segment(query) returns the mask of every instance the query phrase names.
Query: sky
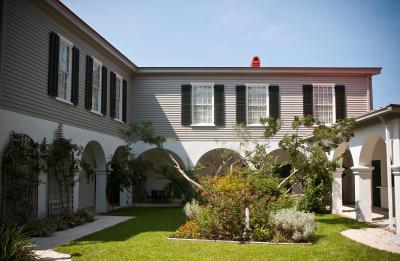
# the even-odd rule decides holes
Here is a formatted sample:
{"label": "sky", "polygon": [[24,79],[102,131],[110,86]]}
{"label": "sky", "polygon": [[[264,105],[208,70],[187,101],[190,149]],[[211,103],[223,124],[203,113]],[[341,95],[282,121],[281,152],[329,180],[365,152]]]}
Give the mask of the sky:
{"label": "sky", "polygon": [[249,66],[253,56],[258,55],[261,60],[261,66],[374,67],[382,67],[382,74],[373,78],[373,88],[374,108],[385,106],[391,103],[400,103],[400,74],[400,0],[327,0],[319,1],[305,0],[301,1],[291,0],[272,1],[262,0],[243,1],[209,0],[196,1],[184,0],[155,1],[107,0],[98,1],[78,0],[63,0],[61,1],[138,66],[221,66],[238,67]]}

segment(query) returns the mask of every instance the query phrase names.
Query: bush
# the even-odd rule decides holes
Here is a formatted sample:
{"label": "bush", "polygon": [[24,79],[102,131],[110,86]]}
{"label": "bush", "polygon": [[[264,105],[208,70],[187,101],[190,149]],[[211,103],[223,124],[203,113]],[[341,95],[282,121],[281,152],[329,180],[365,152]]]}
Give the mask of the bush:
{"label": "bush", "polygon": [[257,225],[253,229],[251,238],[256,241],[268,241],[270,240],[272,235],[271,230],[267,227],[261,227]]}
{"label": "bush", "polygon": [[201,237],[201,233],[200,235],[199,231],[197,222],[193,220],[189,220],[183,225],[175,232],[172,235],[171,233],[171,237],[182,238],[191,238],[189,239],[199,238]]}
{"label": "bush", "polygon": [[283,209],[279,210],[276,214],[272,215],[270,222],[273,230],[273,240],[277,242],[309,242],[312,238],[314,236],[317,225],[314,219],[314,214],[310,213],[306,213],[292,208],[290,209]]}
{"label": "bush", "polygon": [[199,202],[194,199],[190,202],[187,202],[184,207],[184,212],[187,219],[191,220],[196,219],[197,215],[201,209],[201,207],[199,204]]}
{"label": "bush", "polygon": [[38,219],[40,220],[33,221],[29,223],[24,226],[24,231],[28,233],[31,237],[45,237],[57,231],[57,228],[51,220],[47,219]]}
{"label": "bush", "polygon": [[2,224],[0,230],[0,260],[5,261],[11,260],[16,261],[23,261],[36,260],[36,256],[33,250],[33,246],[29,237],[26,232],[24,232],[22,227],[17,227],[14,225],[10,225]]}
{"label": "bush", "polygon": [[63,215],[58,217],[53,217],[42,219],[37,220],[29,223],[24,226],[24,231],[28,232],[30,236],[35,237],[44,237],[48,236],[57,231],[61,231],[70,228],[83,224],[92,222],[96,219],[93,214],[85,209],[79,209],[77,212]]}

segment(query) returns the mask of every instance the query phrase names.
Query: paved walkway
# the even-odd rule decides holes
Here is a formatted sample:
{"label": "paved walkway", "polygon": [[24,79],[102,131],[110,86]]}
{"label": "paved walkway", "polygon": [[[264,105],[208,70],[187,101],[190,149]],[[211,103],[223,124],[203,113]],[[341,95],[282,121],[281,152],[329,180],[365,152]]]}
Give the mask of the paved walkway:
{"label": "paved walkway", "polygon": [[[370,223],[374,225],[374,226],[385,227],[388,229],[389,220],[388,217],[388,211],[384,209],[376,207],[372,207],[372,220]],[[355,206],[353,205],[343,205],[343,212],[340,214],[342,215],[349,218],[354,219],[356,219],[356,215]],[[391,223],[395,224],[395,218],[392,218],[393,222]],[[390,229],[394,231],[394,227]]]}
{"label": "paved walkway", "polygon": [[374,248],[386,251],[400,254],[400,236],[397,235],[391,232],[381,228],[366,228],[362,229],[352,229],[346,230],[341,232],[341,234],[353,240],[364,244]]}
{"label": "paved walkway", "polygon": [[63,231],[59,231],[54,233],[48,237],[34,238],[33,243],[37,249],[36,253],[41,260],[71,260],[71,257],[69,255],[60,253],[53,251],[53,248],[84,236],[117,224],[133,218],[134,217],[116,216],[107,216],[99,215],[94,222],[82,225],[69,229]]}

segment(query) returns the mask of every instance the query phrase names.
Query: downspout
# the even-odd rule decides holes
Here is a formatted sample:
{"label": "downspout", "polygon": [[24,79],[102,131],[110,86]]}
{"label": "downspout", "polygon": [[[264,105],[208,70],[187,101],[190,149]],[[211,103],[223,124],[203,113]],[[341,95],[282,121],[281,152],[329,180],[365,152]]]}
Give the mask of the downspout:
{"label": "downspout", "polygon": [[381,121],[385,124],[385,131],[386,155],[387,183],[388,203],[388,218],[389,222],[388,226],[391,230],[393,227],[393,199],[392,182],[391,165],[392,143],[390,138],[390,134],[389,123],[381,117],[379,117]]}
{"label": "downspout", "polygon": [[373,97],[372,82],[372,78],[370,74],[367,75],[368,92],[368,105],[369,111],[373,110]]}

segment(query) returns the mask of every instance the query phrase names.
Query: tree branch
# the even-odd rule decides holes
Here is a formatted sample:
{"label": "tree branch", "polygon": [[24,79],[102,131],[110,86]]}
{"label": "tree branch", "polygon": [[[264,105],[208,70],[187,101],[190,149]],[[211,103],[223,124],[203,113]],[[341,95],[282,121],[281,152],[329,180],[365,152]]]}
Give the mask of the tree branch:
{"label": "tree branch", "polygon": [[278,186],[278,189],[282,187],[290,178],[298,173],[298,170],[295,169],[290,175],[283,180],[282,180]]}
{"label": "tree branch", "polygon": [[168,155],[169,157],[174,163],[175,164],[174,167],[184,178],[196,188],[199,190],[203,190],[203,188],[200,184],[193,180],[186,174],[184,170],[182,170],[179,164],[170,153],[166,150],[164,150]]}

